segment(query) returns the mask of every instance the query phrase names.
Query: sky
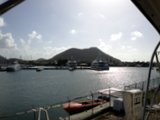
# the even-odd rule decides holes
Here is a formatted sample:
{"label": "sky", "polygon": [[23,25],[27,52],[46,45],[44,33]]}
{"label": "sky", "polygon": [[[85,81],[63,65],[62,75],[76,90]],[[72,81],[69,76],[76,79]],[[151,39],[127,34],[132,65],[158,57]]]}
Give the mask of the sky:
{"label": "sky", "polygon": [[0,55],[1,55],[7,58],[19,58],[23,59],[32,60],[43,58],[47,59],[51,58],[57,54],[66,50],[70,48],[78,48],[83,49],[92,47],[96,47],[108,54],[122,61],[149,61],[153,51],[156,45],[159,40],[159,35],[157,32],[148,21],[130,0],[26,0],[26,1],[17,6],[1,16],[0,17]]}

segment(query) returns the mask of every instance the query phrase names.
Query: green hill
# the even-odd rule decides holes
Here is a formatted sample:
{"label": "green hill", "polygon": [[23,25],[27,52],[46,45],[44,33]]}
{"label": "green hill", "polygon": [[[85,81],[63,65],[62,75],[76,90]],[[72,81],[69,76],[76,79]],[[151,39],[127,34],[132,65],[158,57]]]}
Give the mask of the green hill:
{"label": "green hill", "polygon": [[61,61],[59,60],[63,61],[62,60],[66,61],[72,58],[76,60],[79,63],[89,63],[89,64],[99,56],[103,59],[107,61],[110,65],[121,65],[122,63],[121,61],[103,52],[99,49],[95,47],[91,47],[93,48],[83,49],[72,48],[67,50],[59,54],[58,54],[50,59],[48,60],[51,61]]}

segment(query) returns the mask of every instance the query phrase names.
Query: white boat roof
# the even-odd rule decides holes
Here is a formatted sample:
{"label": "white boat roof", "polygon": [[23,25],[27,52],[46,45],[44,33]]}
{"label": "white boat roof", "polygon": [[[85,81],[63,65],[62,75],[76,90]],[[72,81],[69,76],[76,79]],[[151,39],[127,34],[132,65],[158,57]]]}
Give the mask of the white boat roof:
{"label": "white boat roof", "polygon": [[158,32],[159,34],[160,32],[160,0],[132,0],[132,1],[138,8],[143,14],[151,23],[155,28]]}
{"label": "white boat roof", "polygon": [[141,90],[139,89],[130,89],[132,90],[128,90],[125,92],[136,93],[141,92]]}
{"label": "white boat roof", "polygon": [[98,90],[98,93],[105,94],[110,94],[108,93],[112,94],[111,93],[119,92],[123,92],[124,90],[116,88],[110,87],[112,88]]}

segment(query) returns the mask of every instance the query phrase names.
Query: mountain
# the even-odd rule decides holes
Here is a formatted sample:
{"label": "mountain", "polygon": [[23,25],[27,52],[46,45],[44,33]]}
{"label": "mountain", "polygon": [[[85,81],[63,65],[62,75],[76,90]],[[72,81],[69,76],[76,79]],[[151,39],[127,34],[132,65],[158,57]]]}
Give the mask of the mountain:
{"label": "mountain", "polygon": [[0,55],[0,64],[3,64],[7,62],[7,59],[4,57]]}
{"label": "mountain", "polygon": [[121,61],[103,52],[99,49],[95,47],[91,47],[93,48],[83,49],[72,48],[67,50],[59,54],[58,54],[50,59],[48,60],[51,61],[68,60],[72,58],[76,60],[79,63],[89,63],[89,64],[99,56],[103,59],[104,59],[111,65],[121,65],[122,63]]}
{"label": "mountain", "polygon": [[42,58],[40,58],[34,61],[42,62],[40,61],[46,61],[46,59]]}
{"label": "mountain", "polygon": [[0,61],[3,61],[8,60],[6,58],[0,55]]}
{"label": "mountain", "polygon": [[0,60],[6,60],[6,58],[0,55]]}

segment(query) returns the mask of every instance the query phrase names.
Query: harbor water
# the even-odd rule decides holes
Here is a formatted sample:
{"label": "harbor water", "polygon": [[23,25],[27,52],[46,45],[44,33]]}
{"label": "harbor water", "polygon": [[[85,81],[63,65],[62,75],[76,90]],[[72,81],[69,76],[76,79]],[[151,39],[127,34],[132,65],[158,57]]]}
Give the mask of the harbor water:
{"label": "harbor water", "polygon": [[[23,115],[15,116],[14,117],[15,113],[30,110],[30,109],[42,106],[46,106],[62,102],[72,98],[89,94],[96,91],[100,89],[104,89],[110,87],[122,88],[127,85],[147,80],[148,72],[148,68],[136,67],[111,67],[109,71],[80,70],[71,71],[65,70],[44,70],[40,72],[36,72],[35,70],[23,70],[16,72],[0,72],[0,119],[5,120],[33,120],[34,118],[33,113]],[[52,120],[58,120],[58,117],[62,116],[66,116],[68,114],[61,108],[56,108],[58,109],[53,109],[49,111],[49,115]],[[159,76],[159,73],[154,69],[152,72],[152,78],[155,78]]]}

